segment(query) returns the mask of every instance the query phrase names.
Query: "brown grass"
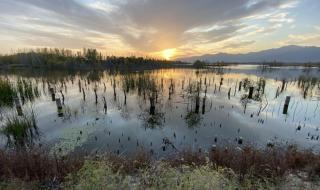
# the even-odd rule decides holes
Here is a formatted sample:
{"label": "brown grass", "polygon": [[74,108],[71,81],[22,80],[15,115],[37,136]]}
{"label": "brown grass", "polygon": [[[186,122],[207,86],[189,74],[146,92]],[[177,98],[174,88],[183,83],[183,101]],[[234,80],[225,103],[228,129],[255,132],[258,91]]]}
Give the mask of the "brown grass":
{"label": "brown grass", "polygon": [[103,156],[103,160],[110,163],[113,168],[113,169],[115,172],[119,171],[123,173],[133,173],[139,169],[145,168],[151,166],[152,160],[151,155],[148,153],[142,150],[139,150],[139,151],[129,158],[126,157],[113,154],[107,154]]}
{"label": "brown grass", "polygon": [[[300,151],[294,146],[290,146],[286,148],[273,147],[262,150],[255,149],[251,147],[245,147],[241,150],[236,148],[222,148],[217,147],[207,153],[197,151],[187,150],[163,160],[173,167],[179,167],[183,165],[188,165],[194,167],[209,164],[215,169],[219,167],[230,168],[239,176],[239,180],[242,181],[248,178],[253,177],[273,179],[278,179],[289,173],[297,173],[302,171],[308,173],[310,178],[316,177],[320,177],[320,155],[315,154],[308,150]],[[8,151],[0,150],[0,180],[15,179],[20,179],[24,181],[36,181],[45,182],[55,180],[59,182],[63,181],[68,174],[76,172],[82,167],[85,160],[88,159],[109,162],[114,172],[119,172],[124,174],[135,173],[137,170],[151,167],[153,163],[151,155],[143,150],[139,151],[133,156],[129,158],[112,154],[106,154],[101,156],[89,157],[76,157],[71,155],[60,158],[50,155],[46,151],[40,150],[30,150]]]}
{"label": "brown grass", "polygon": [[207,155],[205,153],[190,151],[185,151],[166,160],[171,166],[176,167],[183,165],[197,166],[206,164],[206,156],[208,156],[209,161],[213,166],[230,168],[238,174],[241,182],[246,177],[250,176],[266,178],[264,177],[271,178],[280,177],[289,172],[307,172],[311,178],[316,176],[320,176],[320,155],[312,153],[310,150],[298,151],[297,147],[293,146],[290,146],[286,148],[267,148],[263,150],[258,150],[251,147],[246,147],[242,149],[232,148],[216,148],[211,150]]}
{"label": "brown grass", "polygon": [[41,181],[41,182],[53,180],[61,181],[66,176],[71,172],[79,170],[82,166],[84,160],[80,158],[76,158],[66,157],[58,158],[54,156],[50,156],[48,152],[41,150],[21,150],[9,151],[0,150],[0,179],[21,179],[27,181]]}

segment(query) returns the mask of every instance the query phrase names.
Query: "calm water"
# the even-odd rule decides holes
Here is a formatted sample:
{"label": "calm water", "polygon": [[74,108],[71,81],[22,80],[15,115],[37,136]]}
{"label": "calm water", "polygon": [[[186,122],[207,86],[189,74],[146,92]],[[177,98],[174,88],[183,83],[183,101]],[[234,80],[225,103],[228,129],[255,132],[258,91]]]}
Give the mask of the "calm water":
{"label": "calm water", "polygon": [[[268,142],[283,144],[296,144],[302,148],[312,148],[319,152],[320,118],[320,71],[316,69],[293,68],[293,67],[265,69],[254,66],[235,66],[222,68],[205,70],[179,69],[158,70],[141,73],[111,74],[107,72],[70,75],[62,75],[49,74],[44,76],[8,75],[2,75],[1,78],[8,78],[14,85],[19,80],[30,82],[38,89],[40,96],[32,101],[24,101],[23,112],[32,109],[36,112],[39,134],[38,138],[32,137],[36,146],[40,144],[48,147],[51,151],[66,154],[71,152],[84,153],[99,153],[108,151],[128,155],[142,148],[152,152],[158,157],[188,148],[205,150],[214,145],[225,145],[244,146],[248,144],[263,148]],[[63,117],[59,116],[56,103],[50,93],[50,87],[54,88],[56,99],[64,96]],[[1,108],[1,124],[5,124],[6,116],[16,112],[16,108]],[[283,114],[283,109],[287,95],[291,97],[287,114]],[[1,146],[6,146],[8,138],[2,135],[0,139]],[[252,98],[248,97],[251,86],[254,88]],[[104,97],[106,101],[107,109],[105,110]],[[241,138],[243,143],[239,144]],[[85,91],[85,101],[83,95]],[[95,88],[97,97],[96,101]]]}

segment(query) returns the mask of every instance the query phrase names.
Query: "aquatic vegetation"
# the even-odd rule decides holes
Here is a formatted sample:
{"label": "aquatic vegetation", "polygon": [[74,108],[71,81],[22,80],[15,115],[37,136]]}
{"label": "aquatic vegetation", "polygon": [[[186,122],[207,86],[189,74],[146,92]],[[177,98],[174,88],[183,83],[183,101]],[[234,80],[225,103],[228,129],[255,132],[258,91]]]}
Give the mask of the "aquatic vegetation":
{"label": "aquatic vegetation", "polygon": [[199,125],[201,121],[201,115],[198,113],[193,112],[195,111],[190,111],[190,113],[189,111],[185,117],[186,122],[188,126],[188,127],[192,127],[199,126]]}
{"label": "aquatic vegetation", "polygon": [[[241,85],[243,85],[244,92],[249,93],[247,94],[243,94],[241,100],[246,99],[246,98],[251,99],[255,101],[262,101],[262,95],[263,95],[265,90],[266,82],[264,78],[261,78],[256,82],[253,81],[248,79],[249,78],[246,78],[241,81]],[[241,89],[241,87],[238,88]]]}
{"label": "aquatic vegetation", "polygon": [[[65,156],[75,150],[75,148],[80,147],[83,143],[87,141],[91,134],[97,130],[97,128],[92,126],[94,125],[90,123],[91,126],[85,125],[78,127],[71,126],[63,131],[63,135],[60,138],[59,142],[54,145],[50,150],[50,153],[59,156]],[[81,130],[81,135],[80,133]]]}
{"label": "aquatic vegetation", "polygon": [[10,147],[15,147],[20,148],[25,147],[29,147],[33,146],[35,140],[37,140],[39,136],[39,133],[35,114],[33,110],[26,114],[22,116],[12,115],[14,116],[8,116],[4,125],[1,129],[1,133],[5,135],[7,138],[7,145]]}
{"label": "aquatic vegetation", "polygon": [[144,127],[153,129],[159,127],[163,127],[164,123],[164,113],[160,112],[157,112],[153,114],[147,113],[149,112],[145,112],[141,114],[140,113],[139,118],[143,121]]}
{"label": "aquatic vegetation", "polygon": [[133,75],[135,74],[129,73],[122,75],[122,86],[123,90],[125,93],[129,93],[131,91],[129,90],[134,90],[136,85],[136,77]]}
{"label": "aquatic vegetation", "polygon": [[[122,89],[124,93],[124,107],[126,106],[127,102],[126,103],[127,97],[127,93],[137,91],[138,96],[142,99],[143,105],[138,105],[142,108],[142,113],[137,115],[144,122],[144,126],[150,128],[154,128],[158,126],[163,126],[164,114],[161,109],[162,105],[162,98],[159,98],[161,91],[160,86],[154,77],[148,74],[142,72],[135,74],[126,74],[121,77],[122,83]],[[148,102],[148,109],[147,106],[146,102]],[[121,108],[124,109],[126,108]]]}
{"label": "aquatic vegetation", "polygon": [[[186,115],[184,118],[188,126],[188,127],[192,127],[197,126],[200,124],[202,118],[200,114],[200,101],[201,83],[202,83],[200,79],[200,82],[194,82],[190,83],[190,80],[187,87],[184,91],[184,92],[186,95],[187,99],[190,103],[190,108],[188,105]],[[203,98],[202,104],[202,111],[203,115],[205,113],[206,95],[207,88],[206,86],[205,94]]]}
{"label": "aquatic vegetation", "polygon": [[7,106],[12,107],[14,103],[13,99],[16,95],[16,91],[12,84],[8,81],[10,80],[5,80],[1,78],[0,79],[0,107],[5,106]]}
{"label": "aquatic vegetation", "polygon": [[318,78],[314,77],[303,76],[299,76],[297,85],[300,89],[302,94],[305,100],[308,96],[312,96],[312,93],[315,88],[317,89],[315,90],[320,90],[320,80]]}
{"label": "aquatic vegetation", "polygon": [[[43,135],[40,139],[47,143],[49,139],[50,154],[60,157],[64,157],[70,154],[79,154],[83,155],[91,153],[102,154],[109,151],[130,157],[139,148],[146,147],[147,152],[158,158],[180,151],[189,146],[200,152],[210,151],[212,144],[223,146],[228,142],[243,149],[248,144],[254,144],[259,147],[266,145],[269,140],[284,143],[298,143],[301,148],[313,148],[318,151],[319,133],[316,129],[319,118],[318,114],[317,101],[318,94],[314,91],[313,98],[303,99],[299,89],[293,78],[286,80],[283,92],[275,100],[274,95],[276,88],[282,89],[282,79],[258,77],[254,75],[244,74],[237,74],[227,70],[225,75],[218,75],[210,71],[201,70],[197,73],[193,70],[179,69],[169,70],[163,70],[139,72],[111,73],[104,72],[99,81],[93,82],[88,78],[88,72],[81,73],[73,78],[59,77],[51,79],[43,78],[45,80],[14,75],[8,77],[10,81],[20,81],[21,91],[25,93],[25,85],[39,86],[41,98],[33,102],[37,110],[40,128]],[[63,117],[57,117],[57,103],[52,101],[50,94],[51,88],[55,94],[54,100],[60,99],[62,105]],[[285,99],[289,94],[291,98],[287,116],[282,114],[282,109]],[[240,102],[242,95],[246,95],[247,113],[243,114]],[[167,137],[177,149],[168,146],[164,151],[162,140]],[[292,113],[296,108],[297,116],[293,122]],[[253,87],[252,98],[248,98],[250,87]],[[192,160],[199,164],[207,159]],[[5,111],[15,112],[17,110],[5,108]],[[243,169],[243,173],[248,173],[249,169]],[[244,143],[238,143],[241,136]],[[83,92],[85,92],[85,101],[83,101]],[[229,165],[223,163],[223,167],[229,167]],[[265,94],[263,86],[267,86]],[[299,124],[301,130],[296,130]],[[261,137],[256,139],[254,135]],[[269,103],[265,102],[268,97]],[[263,132],[270,129],[268,133]],[[258,100],[257,95],[262,100]],[[279,131],[279,126],[283,126]],[[209,156],[204,154],[204,158]]]}
{"label": "aquatic vegetation", "polygon": [[[240,98],[240,102],[241,104],[244,108],[244,113],[246,112],[247,106],[251,101],[261,102],[260,103],[260,109],[258,113],[258,115],[259,115],[262,109],[262,104],[264,100],[263,97],[265,93],[266,81],[264,78],[258,78],[260,79],[256,82],[253,81],[248,79],[249,78],[246,78],[239,82],[239,84],[238,91],[242,91],[242,94]],[[265,101],[267,102],[266,95],[265,97]],[[281,92],[279,92],[277,91],[277,94]],[[278,95],[276,95],[277,98]],[[243,92],[242,90],[243,88]]]}
{"label": "aquatic vegetation", "polygon": [[33,101],[40,96],[40,92],[37,85],[34,85],[31,80],[22,79],[18,79],[17,84],[17,91],[18,91],[21,98],[23,104],[27,101]]}

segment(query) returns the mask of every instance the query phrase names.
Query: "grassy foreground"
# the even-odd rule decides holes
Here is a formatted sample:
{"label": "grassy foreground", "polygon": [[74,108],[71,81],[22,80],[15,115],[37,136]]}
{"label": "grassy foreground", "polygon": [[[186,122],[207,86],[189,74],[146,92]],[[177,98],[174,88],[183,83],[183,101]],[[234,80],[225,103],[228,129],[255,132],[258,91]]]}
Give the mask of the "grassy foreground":
{"label": "grassy foreground", "polygon": [[275,148],[268,148],[265,150],[256,150],[248,147],[240,150],[236,149],[215,148],[208,153],[185,151],[171,157],[160,160],[153,160],[150,155],[142,151],[129,158],[108,154],[97,156],[83,157],[69,156],[61,157],[49,154],[42,150],[22,150],[16,151],[0,150],[0,189],[234,189],[319,189],[320,185],[320,156],[308,151],[299,151],[294,147],[288,147],[287,149]]}

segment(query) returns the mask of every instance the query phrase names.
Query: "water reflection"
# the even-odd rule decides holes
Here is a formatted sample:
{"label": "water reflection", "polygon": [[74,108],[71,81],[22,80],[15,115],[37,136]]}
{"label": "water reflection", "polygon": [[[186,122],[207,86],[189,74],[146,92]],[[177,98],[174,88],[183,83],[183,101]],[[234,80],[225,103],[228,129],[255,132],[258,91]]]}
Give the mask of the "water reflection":
{"label": "water reflection", "polygon": [[[309,70],[307,75],[303,69],[287,69],[285,75],[281,69],[263,70],[256,68],[241,69],[221,67],[207,70],[175,69],[120,73],[95,71],[87,73],[77,73],[53,76],[21,75],[12,75],[6,76],[12,81],[29,81],[25,84],[32,84],[32,89],[38,89],[38,94],[33,101],[27,101],[23,107],[33,105],[38,117],[38,125],[43,135],[42,140],[60,150],[83,151],[111,151],[128,154],[142,147],[152,150],[156,155],[162,155],[189,147],[206,149],[214,144],[232,143],[236,146],[248,144],[263,146],[270,142],[278,142],[283,144],[295,143],[305,148],[314,147],[319,144],[319,108],[320,86],[318,70]],[[283,107],[287,96],[291,97],[287,114],[283,114]],[[164,139],[174,147],[163,150]],[[12,112],[11,108],[1,108]]]}

